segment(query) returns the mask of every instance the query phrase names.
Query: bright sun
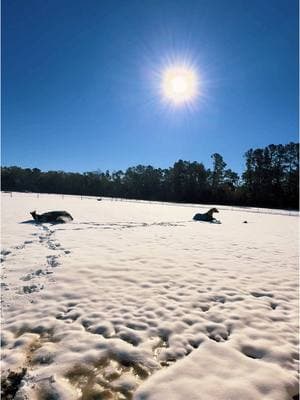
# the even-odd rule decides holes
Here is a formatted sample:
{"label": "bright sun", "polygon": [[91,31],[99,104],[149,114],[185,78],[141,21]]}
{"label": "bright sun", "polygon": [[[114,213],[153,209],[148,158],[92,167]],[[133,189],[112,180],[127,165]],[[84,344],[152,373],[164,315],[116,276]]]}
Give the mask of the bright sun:
{"label": "bright sun", "polygon": [[197,96],[199,88],[199,84],[198,79],[196,72],[192,69],[186,67],[174,66],[175,67],[170,67],[165,70],[162,75],[162,92],[164,97],[176,105],[178,105],[191,102]]}

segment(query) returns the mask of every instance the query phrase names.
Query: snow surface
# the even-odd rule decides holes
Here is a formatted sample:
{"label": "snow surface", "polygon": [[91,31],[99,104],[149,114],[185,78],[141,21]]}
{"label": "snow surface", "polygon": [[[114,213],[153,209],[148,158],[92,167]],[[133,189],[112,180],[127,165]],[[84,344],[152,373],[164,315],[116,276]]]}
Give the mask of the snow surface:
{"label": "snow surface", "polygon": [[[251,210],[220,207],[218,217],[223,224],[214,224],[192,221],[195,212],[206,211],[204,207],[104,200],[71,196],[6,193],[2,195],[2,371],[4,379],[13,371],[26,370],[15,399],[63,399],[206,400],[291,400],[298,395],[297,371],[298,367],[298,217],[282,211],[279,215]],[[66,224],[34,224],[28,212],[34,211],[67,210],[75,220]]]}

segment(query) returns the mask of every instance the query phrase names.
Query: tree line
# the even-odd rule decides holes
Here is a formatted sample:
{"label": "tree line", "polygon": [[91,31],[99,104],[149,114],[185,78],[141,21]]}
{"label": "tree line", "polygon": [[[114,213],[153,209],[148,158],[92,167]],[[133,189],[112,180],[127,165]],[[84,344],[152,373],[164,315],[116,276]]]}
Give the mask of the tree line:
{"label": "tree line", "polygon": [[37,168],[2,167],[1,175],[2,181],[2,191],[27,191],[43,193],[53,193],[117,197],[136,199],[193,203],[238,205],[277,208],[299,209],[299,143],[291,143],[284,145],[270,145],[264,148],[250,149],[245,154],[245,169],[241,176],[227,167],[227,165],[220,154],[216,153],[212,155],[212,168],[207,170],[202,162],[177,160],[172,167],[164,169],[141,165],[128,168],[125,172],[121,170],[110,172],[97,171],[81,173],[75,173],[60,171],[52,171],[44,172]]}

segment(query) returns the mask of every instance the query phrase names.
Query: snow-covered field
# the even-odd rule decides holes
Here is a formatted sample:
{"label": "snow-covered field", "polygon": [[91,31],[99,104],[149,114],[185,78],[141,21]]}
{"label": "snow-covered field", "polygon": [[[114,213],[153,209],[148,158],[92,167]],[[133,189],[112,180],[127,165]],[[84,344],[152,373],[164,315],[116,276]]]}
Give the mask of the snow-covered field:
{"label": "snow-covered field", "polygon": [[[191,217],[202,208],[145,203],[112,201],[53,195],[19,194],[2,194],[2,352],[3,390],[7,398],[24,399],[36,400],[57,399],[212,400],[289,400],[298,398],[297,368],[298,364],[298,216],[257,213],[223,208],[218,215],[223,224],[194,222]],[[67,210],[75,220],[66,224],[33,224],[29,211]]]}

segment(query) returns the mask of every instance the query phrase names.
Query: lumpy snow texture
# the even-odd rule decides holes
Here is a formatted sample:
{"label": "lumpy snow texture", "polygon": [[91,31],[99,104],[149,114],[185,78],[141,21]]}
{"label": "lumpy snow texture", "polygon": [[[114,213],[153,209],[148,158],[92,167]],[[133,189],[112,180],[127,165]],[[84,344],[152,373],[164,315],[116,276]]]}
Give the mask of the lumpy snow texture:
{"label": "lumpy snow texture", "polygon": [[[291,213],[220,207],[218,217],[223,224],[215,224],[193,221],[194,213],[207,211],[207,207],[119,201],[52,195],[20,194],[2,195],[2,368],[3,396],[14,390],[16,399],[41,400],[47,398],[62,399],[207,400],[290,400],[297,398],[298,322],[298,216]],[[35,224],[28,212],[36,209],[38,213],[63,209],[72,214],[74,221],[64,224]],[[12,379],[12,374],[19,374],[20,379]]]}

